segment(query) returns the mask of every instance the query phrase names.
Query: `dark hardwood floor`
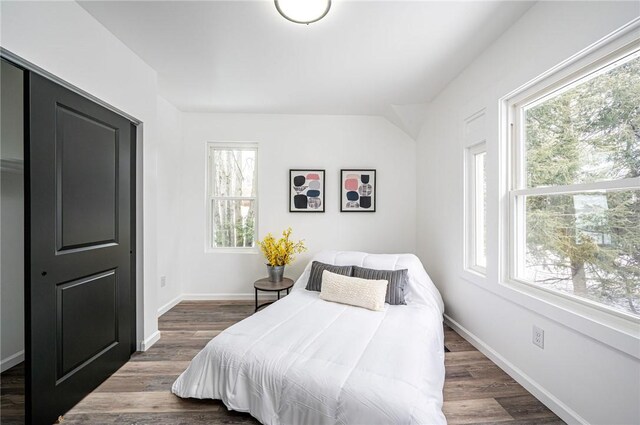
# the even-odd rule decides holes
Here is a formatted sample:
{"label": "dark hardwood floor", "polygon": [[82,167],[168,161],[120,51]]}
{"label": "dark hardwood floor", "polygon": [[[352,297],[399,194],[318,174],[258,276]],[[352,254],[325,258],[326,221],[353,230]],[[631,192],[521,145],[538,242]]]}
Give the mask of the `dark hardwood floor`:
{"label": "dark hardwood floor", "polygon": [[[258,424],[256,420],[247,414],[230,411],[219,401],[183,400],[170,393],[172,383],[210,339],[226,328],[253,313],[253,302],[235,301],[198,301],[181,303],[158,319],[162,338],[147,352],[134,354],[129,362],[65,415],[63,424]],[[487,358],[451,329],[445,325],[445,358],[446,374],[443,409],[449,424],[483,424],[498,423],[512,425],[537,424],[564,424],[560,419]],[[22,365],[18,365],[1,375],[1,397],[0,424],[23,424],[24,385]]]}
{"label": "dark hardwood floor", "polygon": [[24,424],[24,396],[25,392],[24,383],[24,362],[2,373],[0,377],[0,424],[4,425],[13,424]]}

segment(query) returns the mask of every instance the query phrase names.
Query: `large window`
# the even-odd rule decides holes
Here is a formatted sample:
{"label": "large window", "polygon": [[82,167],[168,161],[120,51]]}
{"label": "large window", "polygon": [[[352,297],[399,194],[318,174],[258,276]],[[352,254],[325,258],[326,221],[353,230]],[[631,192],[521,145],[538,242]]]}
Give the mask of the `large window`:
{"label": "large window", "polygon": [[509,194],[510,245],[509,278],[632,316],[640,317],[640,53],[637,42],[624,50],[601,58],[550,85],[543,82],[508,100],[512,170]]}
{"label": "large window", "polygon": [[255,246],[257,231],[257,150],[256,144],[234,143],[230,144],[208,143],[208,177],[207,192],[209,235],[209,248],[251,248]]}

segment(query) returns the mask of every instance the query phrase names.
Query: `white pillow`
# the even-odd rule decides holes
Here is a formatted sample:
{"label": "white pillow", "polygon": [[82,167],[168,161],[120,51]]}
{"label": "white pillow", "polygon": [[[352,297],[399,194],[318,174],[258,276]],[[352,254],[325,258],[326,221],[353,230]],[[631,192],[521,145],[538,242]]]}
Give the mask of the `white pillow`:
{"label": "white pillow", "polygon": [[324,300],[361,307],[376,311],[380,311],[384,310],[385,299],[388,280],[370,280],[336,274],[325,270],[322,275],[322,282],[320,298]]}

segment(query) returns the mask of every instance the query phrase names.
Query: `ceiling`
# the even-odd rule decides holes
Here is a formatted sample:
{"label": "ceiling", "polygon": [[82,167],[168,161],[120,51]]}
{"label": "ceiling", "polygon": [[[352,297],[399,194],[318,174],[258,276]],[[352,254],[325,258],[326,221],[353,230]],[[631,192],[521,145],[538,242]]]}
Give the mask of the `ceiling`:
{"label": "ceiling", "polygon": [[158,72],[160,94],[182,111],[203,112],[337,114],[401,116],[406,112],[408,121],[412,121],[411,105],[427,103],[436,95],[481,52],[527,10],[534,2],[512,1],[378,1],[334,0],[329,14],[319,22],[307,26],[289,22],[278,14],[272,1],[237,1],[80,1],[84,8],[147,63]]}

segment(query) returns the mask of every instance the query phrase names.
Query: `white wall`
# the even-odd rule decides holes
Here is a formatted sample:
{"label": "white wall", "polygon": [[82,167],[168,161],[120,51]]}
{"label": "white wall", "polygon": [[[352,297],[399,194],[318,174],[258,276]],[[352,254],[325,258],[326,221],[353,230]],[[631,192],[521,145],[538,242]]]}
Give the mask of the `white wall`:
{"label": "white wall", "polygon": [[[415,142],[404,133],[381,117],[338,116],[197,114],[183,114],[184,143],[181,222],[183,226],[182,249],[182,280],[187,296],[208,294],[236,298],[253,294],[253,280],[267,275],[262,254],[230,254],[205,252],[205,203],[206,141],[223,142],[233,141],[258,142],[259,146],[259,235],[261,239],[267,232],[278,233],[291,225],[294,238],[304,238],[309,249],[284,274],[296,279],[310,256],[322,249],[362,250],[372,252],[415,252],[416,169]],[[339,213],[339,169],[350,168],[377,168],[377,213]],[[317,168],[326,170],[326,213],[288,213],[288,170],[292,168]]]}
{"label": "white wall", "polygon": [[181,267],[182,252],[180,248],[183,223],[180,216],[182,195],[181,179],[182,169],[186,167],[182,160],[182,141],[181,114],[171,103],[158,96],[157,109],[158,128],[157,183],[159,189],[157,197],[157,222],[158,234],[157,238],[158,250],[157,272],[158,280],[165,278],[165,287],[158,281],[158,308],[168,305],[182,294]]}
{"label": "white wall", "polygon": [[[640,424],[640,345],[637,326],[628,333],[615,331],[595,321],[583,318],[498,284],[498,134],[499,128],[498,107],[500,98],[638,16],[640,9],[639,2],[539,2],[531,9],[443,91],[430,106],[428,119],[418,139],[418,253],[442,294],[446,305],[446,314],[482,347],[567,421],[600,424]],[[471,279],[463,271],[463,149],[464,119],[486,107],[481,129],[488,142],[488,274],[486,279]],[[533,323],[545,329],[545,346],[543,351],[531,343]]]}
{"label": "white wall", "polygon": [[1,131],[0,166],[1,173],[0,226],[1,243],[0,252],[0,314],[2,318],[0,328],[0,372],[9,369],[24,359],[24,206],[23,143],[23,78],[22,71],[2,61],[0,73],[1,83],[1,102],[0,109],[2,116],[0,127]]}
{"label": "white wall", "polygon": [[2,47],[131,115],[142,121],[143,137],[141,143],[144,163],[139,171],[144,191],[144,201],[138,207],[144,218],[143,236],[144,252],[138,251],[138,255],[144,258],[143,282],[139,282],[139,313],[143,316],[139,321],[138,338],[150,342],[159,336],[157,332],[157,211],[165,206],[157,204],[156,161],[156,147],[158,142],[157,109],[157,73],[145,63],[76,3],[71,1],[53,2],[12,2],[2,1],[0,5],[0,43]]}

